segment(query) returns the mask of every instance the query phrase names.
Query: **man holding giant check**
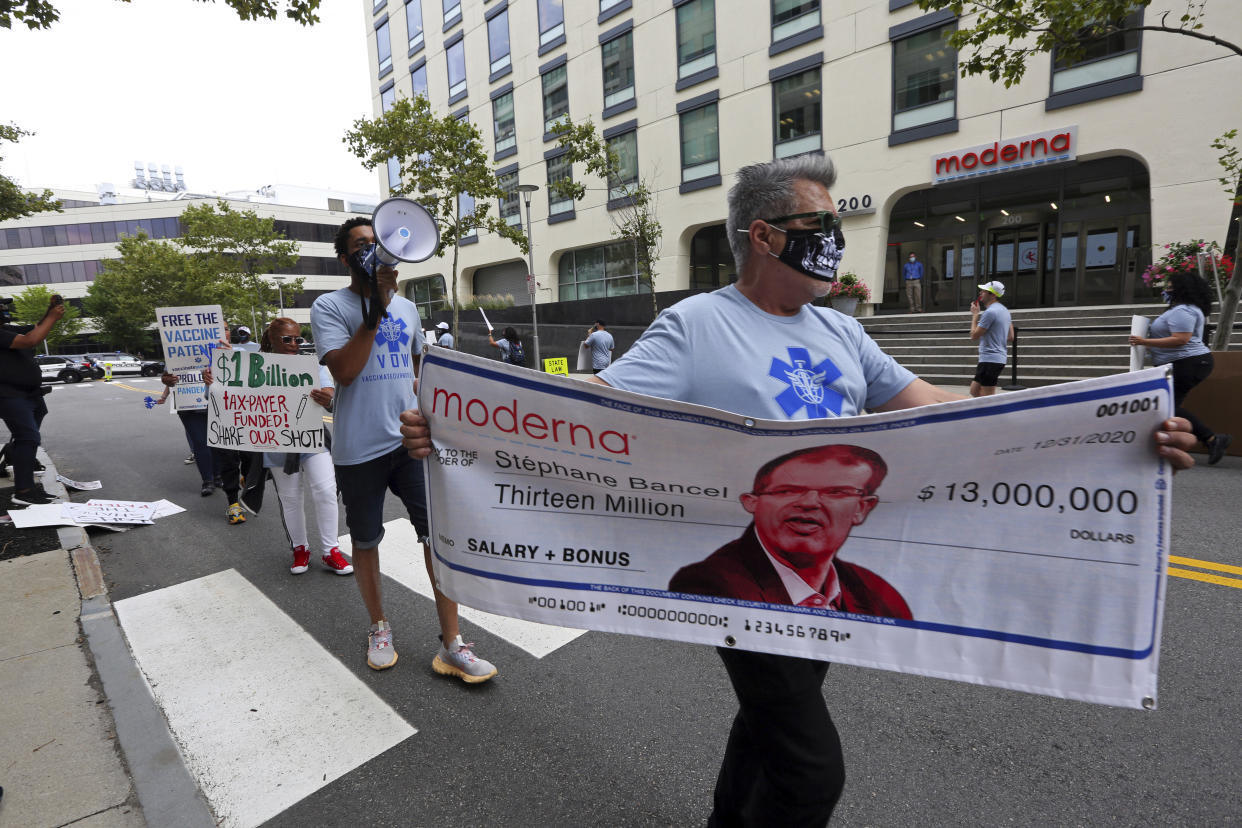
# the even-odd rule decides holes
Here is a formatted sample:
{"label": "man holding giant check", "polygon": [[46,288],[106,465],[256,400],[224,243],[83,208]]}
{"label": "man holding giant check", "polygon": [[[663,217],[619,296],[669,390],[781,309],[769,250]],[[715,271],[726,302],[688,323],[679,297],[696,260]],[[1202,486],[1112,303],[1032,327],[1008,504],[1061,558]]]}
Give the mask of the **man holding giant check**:
{"label": "man holding giant check", "polygon": [[[796,420],[848,417],[870,411],[893,411],[961,399],[916,377],[879,349],[855,319],[810,304],[829,292],[846,244],[830,193],[836,174],[831,160],[822,154],[761,163],[739,170],[729,197],[729,238],[738,267],[738,283],[712,293],[693,296],[664,311],[632,348],[592,381],[645,395],[709,406],[753,418]],[[839,738],[821,692],[828,662],[731,648],[718,648],[740,703],[717,782],[710,825],[823,825],[829,820],[845,782]],[[867,484],[843,480],[792,481],[770,488],[760,479],[751,495],[758,524],[760,500],[805,498],[800,528],[790,525],[769,534],[844,534],[832,521],[866,516],[859,505],[872,495]],[[1195,441],[1185,420],[1164,421],[1153,448],[1179,469],[1193,464],[1185,450]],[[427,420],[416,410],[403,413],[403,443],[414,457],[428,457],[433,450]],[[838,597],[821,566],[806,586],[829,601]],[[812,497],[828,506],[809,507]],[[760,549],[776,559],[780,550]],[[704,545],[706,555],[718,544]]]}

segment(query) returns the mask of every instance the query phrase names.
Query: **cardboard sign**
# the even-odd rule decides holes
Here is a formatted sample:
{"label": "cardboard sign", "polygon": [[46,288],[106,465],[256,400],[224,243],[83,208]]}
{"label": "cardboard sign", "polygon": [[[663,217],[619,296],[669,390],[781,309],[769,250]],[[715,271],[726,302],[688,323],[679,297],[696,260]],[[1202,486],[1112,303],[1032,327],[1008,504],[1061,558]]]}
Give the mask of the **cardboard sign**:
{"label": "cardboard sign", "polygon": [[177,375],[178,383],[173,390],[174,407],[179,410],[201,410],[207,407],[206,389],[201,377],[202,370],[210,365],[210,355],[216,344],[226,337],[226,323],[220,305],[156,308],[156,319],[165,358],[165,371]]}
{"label": "cardboard sign", "polygon": [[315,357],[308,355],[283,355],[227,349],[215,349],[212,365],[212,383],[209,389],[208,442],[209,446],[248,451],[319,453],[326,450],[323,434],[323,408],[310,399],[310,392],[319,387],[319,370]]}
{"label": "cardboard sign", "polygon": [[548,358],[543,360],[545,373],[552,374],[568,375],[568,362],[567,358],[562,357],[560,358]]}

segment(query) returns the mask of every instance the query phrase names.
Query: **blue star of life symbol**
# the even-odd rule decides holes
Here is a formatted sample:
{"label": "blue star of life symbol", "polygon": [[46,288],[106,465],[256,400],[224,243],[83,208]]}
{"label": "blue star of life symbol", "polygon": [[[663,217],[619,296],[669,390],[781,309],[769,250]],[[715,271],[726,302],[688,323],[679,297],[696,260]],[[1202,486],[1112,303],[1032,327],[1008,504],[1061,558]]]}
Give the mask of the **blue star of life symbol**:
{"label": "blue star of life symbol", "polygon": [[377,344],[387,344],[390,353],[395,353],[409,347],[410,335],[406,332],[407,325],[405,321],[386,314],[379,324],[375,340]]}
{"label": "blue star of life symbol", "polygon": [[775,399],[787,416],[791,417],[805,406],[808,419],[840,416],[844,396],[828,386],[843,374],[828,357],[813,366],[808,349],[790,346],[787,350],[790,360],[789,364],[774,356],[768,375],[788,385]]}

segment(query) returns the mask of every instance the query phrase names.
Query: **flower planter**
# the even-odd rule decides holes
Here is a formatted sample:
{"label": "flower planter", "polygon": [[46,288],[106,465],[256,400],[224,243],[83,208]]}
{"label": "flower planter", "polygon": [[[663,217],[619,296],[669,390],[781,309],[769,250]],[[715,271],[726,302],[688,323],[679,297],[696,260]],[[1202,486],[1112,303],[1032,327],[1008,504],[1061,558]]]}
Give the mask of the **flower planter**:
{"label": "flower planter", "polygon": [[848,316],[853,316],[858,305],[859,299],[852,297],[839,297],[831,299],[831,307],[839,312]]}

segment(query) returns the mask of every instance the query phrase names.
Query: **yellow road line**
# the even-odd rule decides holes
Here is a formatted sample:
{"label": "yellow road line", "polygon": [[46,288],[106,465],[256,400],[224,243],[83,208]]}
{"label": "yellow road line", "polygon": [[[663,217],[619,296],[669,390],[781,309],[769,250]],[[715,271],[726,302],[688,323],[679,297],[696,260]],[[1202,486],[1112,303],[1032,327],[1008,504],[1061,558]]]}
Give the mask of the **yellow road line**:
{"label": "yellow road line", "polygon": [[1229,578],[1210,574],[1175,568],[1169,568],[1168,575],[1225,586],[1242,589],[1242,579]]}
{"label": "yellow road line", "polygon": [[1238,566],[1177,556],[1170,556],[1170,562],[1176,564],[1198,568],[1230,573],[1240,575],[1242,575],[1242,566]]}
{"label": "yellow road line", "polygon": [[[151,389],[144,389],[128,385],[114,380],[114,381],[108,384],[114,387],[117,387],[145,394],[151,394]],[[98,382],[103,382],[102,380]]]}

